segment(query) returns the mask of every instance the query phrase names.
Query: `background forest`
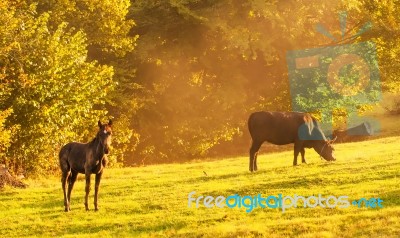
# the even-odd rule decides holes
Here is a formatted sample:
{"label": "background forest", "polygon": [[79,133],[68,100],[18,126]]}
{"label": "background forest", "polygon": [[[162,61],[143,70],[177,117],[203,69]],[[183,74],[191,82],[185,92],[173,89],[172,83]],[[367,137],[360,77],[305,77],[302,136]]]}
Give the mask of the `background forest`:
{"label": "background forest", "polygon": [[399,1],[356,0],[338,1],[312,1],[308,0],[278,1],[256,0],[251,1],[233,0],[131,0],[2,0],[0,7],[0,164],[5,164],[17,173],[38,174],[56,170],[58,166],[58,152],[61,146],[70,141],[89,141],[97,129],[97,120],[113,119],[113,149],[110,157],[111,165],[138,165],[179,161],[231,153],[247,153],[248,142],[246,123],[249,113],[258,110],[291,111],[291,106],[286,53],[291,50],[322,47],[332,43],[330,39],[316,31],[315,26],[320,22],[335,36],[341,36],[338,13],[347,11],[347,36],[355,35],[364,23],[372,22],[372,29],[357,37],[347,37],[341,42],[346,44],[370,40],[376,44],[383,92],[399,93],[400,17]]}

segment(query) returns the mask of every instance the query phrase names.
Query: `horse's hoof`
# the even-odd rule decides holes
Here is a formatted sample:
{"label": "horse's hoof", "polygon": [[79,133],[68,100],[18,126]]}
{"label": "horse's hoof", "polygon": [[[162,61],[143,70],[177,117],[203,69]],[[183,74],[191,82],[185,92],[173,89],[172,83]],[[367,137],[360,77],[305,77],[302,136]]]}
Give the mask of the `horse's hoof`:
{"label": "horse's hoof", "polygon": [[96,207],[94,211],[96,212],[99,211],[98,207],[97,209]]}

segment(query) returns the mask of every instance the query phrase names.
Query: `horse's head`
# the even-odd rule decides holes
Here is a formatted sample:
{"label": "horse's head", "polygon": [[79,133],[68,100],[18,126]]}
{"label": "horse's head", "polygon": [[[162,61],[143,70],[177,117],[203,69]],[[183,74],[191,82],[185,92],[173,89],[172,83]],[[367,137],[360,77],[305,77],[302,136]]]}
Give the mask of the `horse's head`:
{"label": "horse's head", "polygon": [[333,140],[327,140],[323,141],[323,144],[320,152],[319,153],[321,157],[328,161],[335,161],[336,159],[334,153],[335,150],[332,144],[333,144],[337,137]]}
{"label": "horse's head", "polygon": [[111,130],[112,122],[113,121],[109,120],[108,124],[102,124],[100,120],[98,122],[99,130],[97,134],[97,136],[100,142],[101,143],[105,154],[108,154],[111,143],[112,129]]}

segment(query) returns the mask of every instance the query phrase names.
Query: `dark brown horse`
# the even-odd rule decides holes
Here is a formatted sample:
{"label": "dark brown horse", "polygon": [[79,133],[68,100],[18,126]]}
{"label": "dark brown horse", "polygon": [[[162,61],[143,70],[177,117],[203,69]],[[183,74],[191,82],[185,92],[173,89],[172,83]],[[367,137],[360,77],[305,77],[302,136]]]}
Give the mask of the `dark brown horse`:
{"label": "dark brown horse", "polygon": [[[95,210],[98,211],[98,206],[97,202],[99,186],[103,170],[107,163],[107,158],[106,156],[109,152],[109,147],[111,143],[111,136],[112,132],[111,128],[112,122],[111,120],[106,124],[102,124],[99,120],[98,122],[99,130],[95,138],[90,143],[85,143],[71,142],[62,147],[59,154],[59,160],[62,173],[62,179],[61,179],[64,197],[64,204],[66,212],[70,211],[70,198],[73,187],[79,173],[85,174],[86,182],[85,193],[86,191],[85,200],[85,206],[86,210],[89,210],[88,205],[88,197],[90,189],[90,178],[91,174],[95,174],[95,191],[94,202]],[[67,191],[67,183],[68,185],[68,194]]]}
{"label": "dark brown horse", "polygon": [[301,153],[303,163],[306,163],[305,156],[305,148],[312,148],[323,158],[328,161],[332,161],[336,160],[334,153],[334,149],[332,145],[333,141],[327,140],[316,119],[308,113],[294,112],[255,112],[250,115],[248,122],[249,131],[252,138],[252,145],[250,149],[249,171],[257,171],[257,155],[261,146],[265,141],[277,145],[284,145],[294,143],[294,156],[293,165],[296,166],[298,154]]}

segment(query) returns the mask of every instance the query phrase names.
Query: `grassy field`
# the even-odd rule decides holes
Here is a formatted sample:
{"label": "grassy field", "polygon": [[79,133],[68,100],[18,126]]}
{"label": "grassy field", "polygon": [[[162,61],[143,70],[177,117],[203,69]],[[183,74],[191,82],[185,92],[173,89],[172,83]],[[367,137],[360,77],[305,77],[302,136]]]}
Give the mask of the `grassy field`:
{"label": "grassy field", "polygon": [[[400,237],[400,137],[388,137],[370,141],[336,145],[337,162],[329,163],[321,160],[313,150],[305,151],[309,164],[292,167],[292,151],[269,154],[262,153],[259,157],[259,171],[252,174],[248,172],[248,157],[241,157],[182,164],[159,165],[135,168],[106,169],[100,190],[100,212],[84,211],[84,184],[83,175],[79,176],[72,195],[71,213],[64,213],[61,187],[58,176],[34,180],[28,180],[29,188],[25,189],[6,188],[0,191],[0,237],[50,236],[77,237],[109,236],[192,237],[286,237],[290,236],[311,237]],[[349,200],[363,198],[383,198],[384,208],[358,208],[354,207],[326,209],[320,208],[290,208],[283,214],[280,209],[256,208],[250,213],[246,213],[244,208],[188,208],[188,194],[192,191],[196,191],[196,195],[228,196],[233,194],[246,195],[255,195],[261,192],[264,196],[281,194],[310,196],[320,194],[324,196],[333,195],[337,196],[348,195]]]}

